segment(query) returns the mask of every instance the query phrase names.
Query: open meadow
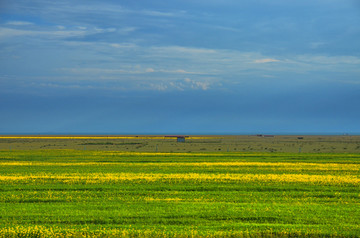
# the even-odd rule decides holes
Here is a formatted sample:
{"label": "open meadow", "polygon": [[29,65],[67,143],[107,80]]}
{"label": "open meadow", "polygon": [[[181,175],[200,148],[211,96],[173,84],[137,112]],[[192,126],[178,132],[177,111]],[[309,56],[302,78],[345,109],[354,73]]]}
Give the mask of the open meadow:
{"label": "open meadow", "polygon": [[311,136],[302,138],[294,136],[272,137],[247,136],[231,137],[188,137],[185,143],[177,143],[175,139],[157,137],[67,138],[25,138],[19,137],[0,137],[0,237],[360,237],[360,170],[359,137],[352,136],[330,137]]}
{"label": "open meadow", "polygon": [[349,135],[337,136],[319,136],[313,135],[299,136],[291,135],[283,136],[265,135],[211,136],[195,135],[186,137],[185,143],[176,143],[176,136],[140,136],[129,135],[113,136],[89,136],[18,136],[0,136],[0,150],[35,150],[64,149],[87,150],[110,151],[152,152],[267,152],[306,153],[360,153],[360,136]]}

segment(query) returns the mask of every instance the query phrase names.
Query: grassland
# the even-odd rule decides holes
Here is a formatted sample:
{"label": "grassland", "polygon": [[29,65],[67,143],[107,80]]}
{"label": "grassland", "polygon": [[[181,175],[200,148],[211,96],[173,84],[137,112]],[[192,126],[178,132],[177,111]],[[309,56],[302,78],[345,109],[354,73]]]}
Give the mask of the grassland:
{"label": "grassland", "polygon": [[[178,147],[170,146],[173,141],[168,141],[168,152],[157,152],[151,150],[134,152],[104,150],[44,149],[0,150],[0,237],[360,237],[360,153],[306,153],[246,152],[227,152],[228,145],[220,145],[215,142],[222,139],[210,138],[208,142],[199,143],[202,139],[197,140],[201,147],[211,144],[216,152],[169,152],[188,143],[179,143]],[[76,139],[68,147],[89,143],[84,146],[109,146],[96,144],[100,139]],[[101,139],[103,142],[120,143],[143,143],[145,139],[131,140]],[[356,148],[357,142],[353,141],[347,148]],[[156,137],[154,145],[161,145]],[[218,145],[225,150],[217,151]],[[26,145],[41,143],[37,141]]]}
{"label": "grassland", "polygon": [[0,136],[0,150],[27,150],[60,149],[90,150],[109,151],[148,152],[258,152],[305,153],[360,153],[360,136],[270,136],[255,136],[251,135],[235,136],[191,136],[186,139],[186,143],[177,143],[175,137],[155,136],[138,136],[120,135],[118,136]]}

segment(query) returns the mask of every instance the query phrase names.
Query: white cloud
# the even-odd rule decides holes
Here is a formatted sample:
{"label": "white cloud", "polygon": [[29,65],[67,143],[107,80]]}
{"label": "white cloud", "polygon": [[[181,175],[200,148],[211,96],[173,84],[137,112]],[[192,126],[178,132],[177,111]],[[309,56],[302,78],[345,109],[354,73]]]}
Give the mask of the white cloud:
{"label": "white cloud", "polygon": [[152,68],[147,68],[145,71],[145,72],[150,73],[154,72],[156,71]]}
{"label": "white cloud", "polygon": [[101,74],[137,74],[152,73],[156,72],[172,74],[197,74],[201,75],[201,73],[193,72],[189,72],[181,69],[175,70],[162,70],[164,69],[157,70],[153,68],[150,67],[145,69],[139,66],[131,66],[127,65],[126,68],[124,64],[124,68],[120,69],[108,68],[63,68],[59,69],[62,71],[66,71],[78,74],[86,74],[90,73]]}
{"label": "white cloud", "polygon": [[113,69],[95,68],[63,68],[59,70],[77,74],[115,74],[134,73],[141,73],[138,71],[129,71],[121,69]]}
{"label": "white cloud", "polygon": [[[186,82],[184,84],[185,89],[186,88],[189,88],[197,90],[199,89],[204,90],[204,91],[209,89],[211,84],[210,82],[196,81],[189,78],[186,78],[182,81]],[[181,82],[179,83],[182,85],[183,85]]]}
{"label": "white cloud", "polygon": [[268,63],[275,62],[279,62],[280,60],[269,58],[265,58],[267,59],[260,59],[254,60],[254,63]]}
{"label": "white cloud", "polygon": [[[115,48],[121,49],[128,48],[132,48],[136,47],[136,45],[132,43],[109,43],[108,45]],[[105,43],[97,43],[97,45],[99,45],[103,44],[104,46],[108,44]],[[85,43],[83,43],[83,42],[79,42],[80,45]]]}
{"label": "white cloud", "polygon": [[165,52],[173,52],[191,54],[212,54],[217,52],[217,51],[213,49],[201,48],[188,47],[174,46],[167,46],[163,47],[153,47],[151,48],[155,51],[167,53]]}
{"label": "white cloud", "polygon": [[35,23],[24,21],[10,21],[6,23],[6,25],[19,26],[27,26],[32,25]]}
{"label": "white cloud", "polygon": [[202,72],[197,72],[182,70],[184,69],[171,70],[159,69],[161,70],[157,70],[157,72],[165,73],[176,74],[197,74],[201,75],[202,74],[208,74],[210,73]]}
{"label": "white cloud", "polygon": [[8,28],[0,27],[0,39],[3,38],[14,37],[18,36],[29,35],[34,34],[34,32],[24,30],[20,30]]}
{"label": "white cloud", "polygon": [[127,34],[135,31],[138,29],[135,27],[123,27],[125,28],[121,28],[117,30],[119,32],[123,34]]}
{"label": "white cloud", "polygon": [[209,27],[210,27],[221,30],[235,32],[242,32],[242,30],[237,28],[232,27],[220,26],[209,25]]}
{"label": "white cloud", "polygon": [[100,28],[96,27],[92,30],[96,33],[100,33],[111,32],[115,32],[116,30],[116,28]]}
{"label": "white cloud", "polygon": [[[112,28],[98,28],[96,27],[91,29],[85,28],[87,29],[80,30],[78,26],[76,29],[71,29],[67,30],[65,26],[58,26],[55,28],[36,30],[25,30],[15,29],[7,27],[0,27],[0,38],[6,38],[22,36],[46,37],[64,38],[79,36],[84,36],[94,34],[112,32],[114,32],[118,29]],[[129,32],[129,29],[125,29],[124,32]]]}
{"label": "white cloud", "polygon": [[[187,47],[170,46],[168,47],[156,47],[150,49],[149,53],[158,61],[164,63],[171,62],[168,67],[177,64],[187,66],[187,73],[193,73],[194,74],[198,72],[202,74],[217,75],[221,77],[228,75],[234,76],[243,74],[260,75],[271,75],[275,72],[290,73],[306,73],[313,71],[351,72],[360,72],[360,57],[346,55],[342,56],[308,55],[291,55],[286,58],[279,58],[271,56],[263,55],[257,52],[243,52],[235,50],[197,48]],[[182,73],[179,69],[176,73]]]}
{"label": "white cloud", "polygon": [[109,74],[107,75],[127,74],[143,74],[157,72],[152,68],[148,68],[144,69],[136,66],[128,66],[124,65],[123,68],[112,69],[108,68],[63,68],[59,69],[60,71],[73,73],[76,74],[85,74],[83,75],[90,74],[92,75],[97,74],[104,75]]}
{"label": "white cloud", "polygon": [[22,36],[33,36],[40,37],[38,36],[57,37],[68,37],[73,36],[86,35],[86,31],[76,31],[72,30],[66,31],[62,30],[54,31],[45,31],[27,30],[23,30],[8,28],[1,27],[0,30],[0,38],[6,38]]}
{"label": "white cloud", "polygon": [[334,65],[344,64],[351,65],[360,65],[360,59],[359,57],[351,56],[339,56],[333,57],[333,56],[313,55],[302,55],[294,57],[295,60],[301,62],[313,63],[325,65],[332,65],[331,68]]}
{"label": "white cloud", "polygon": [[156,84],[152,83],[149,85],[150,89],[151,89],[159,91],[164,91],[168,89],[168,86],[163,84],[164,83]]}
{"label": "white cloud", "polygon": [[119,15],[137,15],[151,17],[165,18],[182,17],[186,15],[186,11],[171,10],[167,11],[162,11],[150,9],[136,9],[126,6],[124,6],[116,2],[115,4],[103,1],[99,2],[91,1],[87,1],[85,4],[80,1],[74,2],[71,4],[66,3],[66,1],[43,1],[41,5],[38,9],[34,8],[30,2],[27,6],[24,4],[18,3],[18,7],[27,8],[28,12],[35,11],[39,14],[44,18],[56,18],[60,19],[65,17],[70,20],[77,21],[79,20],[79,15],[83,15],[92,16],[100,18],[107,18],[118,19]]}
{"label": "white cloud", "polygon": [[209,89],[210,84],[207,82],[195,82],[195,86],[193,85],[192,84],[192,88],[196,89],[200,89],[204,90],[204,91]]}
{"label": "white cloud", "polygon": [[164,12],[156,11],[144,10],[146,11],[139,12],[137,13],[142,13],[149,16],[162,17],[172,17],[176,16],[176,14],[172,12]]}
{"label": "white cloud", "polygon": [[[94,64],[93,67],[68,69],[68,72],[91,76],[93,74],[109,77],[126,74],[134,74],[132,81],[136,79],[140,81],[144,78],[149,81],[158,81],[165,80],[170,82],[178,80],[180,75],[188,75],[184,78],[198,77],[200,83],[193,83],[193,88],[201,88],[205,90],[209,88],[210,84],[205,82],[211,82],[211,84],[224,80],[233,81],[244,81],[248,78],[254,77],[262,77],[278,79],[279,74],[292,73],[308,73],[312,71],[320,72],[324,70],[334,72],[338,71],[359,72],[360,59],[358,57],[346,56],[335,57],[316,55],[294,55],[287,58],[279,58],[269,55],[263,55],[257,52],[243,52],[235,50],[227,50],[172,46],[156,47],[144,47],[130,43],[113,43],[87,42],[85,43],[72,42],[81,48],[84,43],[83,51],[91,48],[91,52],[100,52],[102,57],[106,51],[106,56],[110,58],[109,63],[105,63],[100,67]],[[121,65],[119,68],[116,59],[120,55],[122,56]],[[135,68],[134,62],[138,62],[139,67]],[[144,75],[140,77],[135,76],[137,74]],[[211,76],[208,80],[204,80],[204,78]],[[182,84],[187,83],[183,79]]]}

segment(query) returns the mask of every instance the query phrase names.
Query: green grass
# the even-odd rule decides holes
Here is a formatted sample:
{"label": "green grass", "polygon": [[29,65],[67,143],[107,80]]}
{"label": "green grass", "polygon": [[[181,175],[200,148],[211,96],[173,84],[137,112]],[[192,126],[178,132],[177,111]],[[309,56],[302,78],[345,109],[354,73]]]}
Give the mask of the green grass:
{"label": "green grass", "polygon": [[[147,154],[98,151],[54,150],[36,151],[0,151],[0,237],[360,237],[360,154],[233,153],[201,153],[167,154],[157,153]],[[304,176],[302,175],[321,179],[331,175],[335,178],[350,177],[349,182],[302,180],[281,180],[287,176]],[[122,180],[91,180],[94,174],[121,176],[125,174],[133,175],[138,174],[145,178]],[[245,181],[240,179],[221,180],[211,177],[218,175],[238,176],[259,175],[267,175],[262,179]],[[280,180],[266,180],[266,176],[274,176]],[[161,176],[156,179],[146,179],[147,175]],[[175,174],[184,175],[184,178],[170,178]],[[188,174],[195,174],[195,178],[185,179]],[[79,176],[78,180],[71,181],[72,176]]]}

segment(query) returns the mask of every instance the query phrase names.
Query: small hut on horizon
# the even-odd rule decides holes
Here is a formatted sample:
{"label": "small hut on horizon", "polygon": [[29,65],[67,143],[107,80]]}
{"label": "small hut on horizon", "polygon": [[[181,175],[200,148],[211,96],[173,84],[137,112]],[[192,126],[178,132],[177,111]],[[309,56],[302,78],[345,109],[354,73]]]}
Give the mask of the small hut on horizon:
{"label": "small hut on horizon", "polygon": [[190,136],[176,135],[170,135],[168,136],[164,136],[167,137],[176,137],[177,141],[177,142],[184,143],[185,142],[185,138]]}

